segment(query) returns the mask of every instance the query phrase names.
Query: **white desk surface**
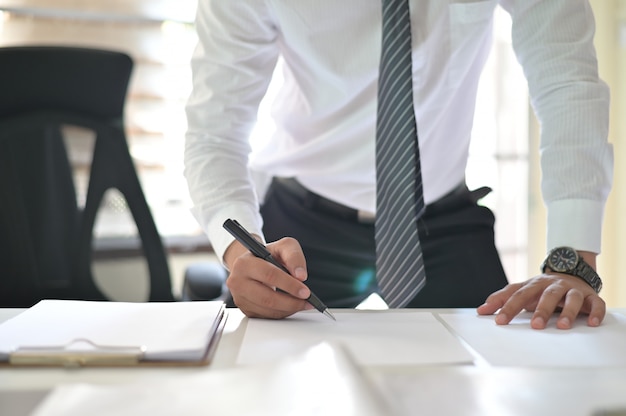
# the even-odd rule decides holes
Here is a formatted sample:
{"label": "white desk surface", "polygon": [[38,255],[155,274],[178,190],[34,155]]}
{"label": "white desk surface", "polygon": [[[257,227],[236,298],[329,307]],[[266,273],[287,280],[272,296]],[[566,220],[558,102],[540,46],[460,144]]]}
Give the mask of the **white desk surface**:
{"label": "white desk surface", "polygon": [[[542,414],[575,416],[580,415],[626,415],[626,367],[578,368],[549,368],[493,367],[478,358],[474,365],[438,365],[403,367],[365,367],[363,373],[393,403],[397,415],[426,414],[449,415],[533,415]],[[62,383],[75,383],[114,384],[168,379],[172,376],[191,375],[213,370],[234,368],[248,321],[238,309],[230,309],[225,329],[213,360],[209,367],[163,368],[87,368],[73,369],[51,368],[0,368],[0,415],[20,416],[29,414],[50,389]],[[0,322],[18,314],[21,309],[0,309]],[[474,314],[473,310],[443,310],[430,310],[439,313]],[[613,310],[625,314],[626,309]]]}

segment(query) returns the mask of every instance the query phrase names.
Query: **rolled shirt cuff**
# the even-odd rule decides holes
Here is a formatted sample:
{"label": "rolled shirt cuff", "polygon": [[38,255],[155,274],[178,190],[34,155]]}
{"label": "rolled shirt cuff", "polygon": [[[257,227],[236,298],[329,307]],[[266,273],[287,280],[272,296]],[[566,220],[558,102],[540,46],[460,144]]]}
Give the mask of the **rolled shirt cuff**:
{"label": "rolled shirt cuff", "polygon": [[208,221],[202,219],[205,218],[199,210],[192,208],[191,212],[198,221],[211,242],[212,249],[222,265],[226,266],[223,257],[226,250],[235,238],[222,226],[228,218],[236,220],[251,233],[258,235],[262,238],[265,244],[264,237],[262,233],[262,220],[261,216],[245,204],[232,204],[222,208],[213,214]]}
{"label": "rolled shirt cuff", "polygon": [[601,250],[601,237],[605,203],[596,201],[581,199],[569,199],[567,200],[560,200],[551,202],[547,204],[547,247],[548,251],[555,247],[564,246],[568,246],[580,251],[587,251],[599,254]]}

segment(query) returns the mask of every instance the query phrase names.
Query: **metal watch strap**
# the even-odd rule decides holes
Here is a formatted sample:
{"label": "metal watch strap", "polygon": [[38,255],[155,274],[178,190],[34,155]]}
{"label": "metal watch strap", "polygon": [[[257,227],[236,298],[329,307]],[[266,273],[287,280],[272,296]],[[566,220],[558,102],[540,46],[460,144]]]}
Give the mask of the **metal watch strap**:
{"label": "metal watch strap", "polygon": [[595,270],[589,265],[581,258],[573,271],[574,275],[581,278],[593,288],[597,292],[595,293],[599,293],[602,288],[602,283],[601,279]]}

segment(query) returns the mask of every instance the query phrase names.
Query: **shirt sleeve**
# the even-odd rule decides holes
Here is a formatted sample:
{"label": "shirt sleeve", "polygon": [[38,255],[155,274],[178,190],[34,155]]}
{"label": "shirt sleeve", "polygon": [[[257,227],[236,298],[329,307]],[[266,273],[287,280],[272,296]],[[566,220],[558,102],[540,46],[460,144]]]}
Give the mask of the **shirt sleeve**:
{"label": "shirt sleeve", "polygon": [[185,174],[192,202],[192,212],[209,238],[217,256],[222,261],[224,252],[233,239],[221,226],[227,218],[235,218],[252,233],[261,235],[262,222],[257,199],[248,169],[248,159],[250,151],[249,136],[256,120],[258,107],[268,87],[278,57],[277,34],[271,15],[264,0],[199,0],[196,21],[198,41],[191,63],[193,88],[186,106],[188,128],[185,140]]}
{"label": "shirt sleeve", "polygon": [[608,87],[599,78],[597,61],[593,41],[595,30],[594,16],[587,0],[501,0],[501,5],[511,14],[513,25],[512,34],[513,46],[528,81],[532,104],[541,126],[540,156],[542,173],[541,186],[543,198],[547,208],[547,248],[566,245],[577,249],[599,253],[601,246],[601,233],[605,203],[612,185],[613,151],[608,141],[609,110],[610,100]]}

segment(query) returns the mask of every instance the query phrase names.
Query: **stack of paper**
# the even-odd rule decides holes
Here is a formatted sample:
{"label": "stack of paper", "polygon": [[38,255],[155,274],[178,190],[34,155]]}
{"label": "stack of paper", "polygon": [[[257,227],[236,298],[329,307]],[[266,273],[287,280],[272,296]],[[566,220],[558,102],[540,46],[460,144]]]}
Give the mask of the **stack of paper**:
{"label": "stack of paper", "polygon": [[44,300],[17,316],[0,325],[0,362],[9,362],[13,364],[48,365],[106,365],[166,362],[179,363],[207,363],[213,347],[219,339],[225,318],[225,307],[222,301],[143,303],[109,302],[54,300]]}

